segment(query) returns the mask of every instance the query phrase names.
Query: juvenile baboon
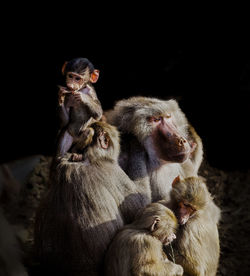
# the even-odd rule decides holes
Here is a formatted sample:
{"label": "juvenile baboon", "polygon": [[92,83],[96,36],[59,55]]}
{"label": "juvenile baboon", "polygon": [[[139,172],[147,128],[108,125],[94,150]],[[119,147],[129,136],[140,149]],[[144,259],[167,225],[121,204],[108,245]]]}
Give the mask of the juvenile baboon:
{"label": "juvenile baboon", "polygon": [[99,75],[99,70],[95,69],[92,63],[87,58],[76,58],[64,63],[62,70],[63,75],[65,75],[65,79],[66,87],[60,86],[58,95],[59,107],[59,116],[61,120],[61,127],[58,144],[57,154],[62,155],[70,149],[74,143],[82,139],[81,136],[82,132],[95,120],[100,120],[102,116],[102,108],[100,102],[97,97],[95,90],[92,84],[97,82]]}
{"label": "juvenile baboon", "polygon": [[175,257],[176,263],[180,264],[183,267],[185,275],[215,276],[218,266],[220,251],[218,231],[217,226],[220,216],[220,210],[214,203],[210,194],[205,184],[200,178],[192,177],[181,180],[178,176],[173,183],[173,187],[171,191],[171,196],[170,207],[174,212],[178,219],[180,226],[177,234],[177,238],[174,244]]}
{"label": "juvenile baboon", "polygon": [[155,201],[168,197],[173,179],[178,175],[185,177],[196,175],[202,160],[202,144],[201,140],[195,131],[188,123],[187,119],[175,100],[171,100],[165,101],[154,98],[138,97],[133,97],[126,100],[118,101],[113,109],[105,114],[109,123],[117,126],[122,135],[121,144],[121,152],[119,160],[121,166],[131,179],[135,181],[139,188],[144,191],[147,191],[148,197]]}
{"label": "juvenile baboon", "polygon": [[124,224],[132,221],[137,210],[146,206],[147,202],[142,193],[138,193],[135,185],[118,165],[119,145],[119,137],[116,128],[104,122],[95,122],[90,126],[94,131],[94,135],[86,138],[88,142],[79,154],[82,154],[82,160],[75,162],[71,162],[72,154],[68,153],[63,157],[58,158],[54,171],[53,182],[37,214],[35,230],[35,244],[42,262],[46,266],[50,266],[57,265],[56,270],[67,275],[97,275],[102,270],[103,259],[106,249],[117,230],[121,228]]}
{"label": "juvenile baboon", "polygon": [[105,260],[105,268],[106,276],[130,276],[134,275],[139,276],[148,275],[167,276],[181,276],[183,273],[183,268],[169,261],[162,248],[170,243],[176,238],[175,234],[177,226],[177,220],[172,211],[161,204],[157,203],[153,203],[149,205],[141,212],[133,223],[125,226],[115,237],[109,247]]}

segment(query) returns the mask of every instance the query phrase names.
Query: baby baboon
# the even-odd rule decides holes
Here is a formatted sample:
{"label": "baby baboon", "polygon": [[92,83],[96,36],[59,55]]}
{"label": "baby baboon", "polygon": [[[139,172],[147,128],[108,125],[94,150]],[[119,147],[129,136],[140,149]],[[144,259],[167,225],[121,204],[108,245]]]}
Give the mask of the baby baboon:
{"label": "baby baboon", "polygon": [[177,219],[171,210],[159,203],[152,203],[145,208],[142,212],[139,212],[137,219],[131,224],[125,226],[114,238],[108,250],[105,260],[105,271],[107,276],[126,276],[137,275],[135,276],[152,275],[163,276],[167,275],[171,276],[175,275],[181,276],[183,273],[183,268],[179,265],[170,262],[162,249],[163,245],[167,245],[173,241],[176,237],[175,234],[177,226]]}
{"label": "baby baboon", "polygon": [[116,128],[104,122],[95,122],[91,126],[94,132],[90,132],[91,137],[86,137],[87,143],[81,143],[86,146],[79,154],[82,154],[82,160],[75,162],[71,162],[72,154],[69,153],[64,156],[57,159],[57,165],[51,175],[53,183],[50,187],[47,195],[42,203],[37,214],[35,230],[35,244],[42,262],[47,266],[53,266],[57,264],[56,271],[68,275],[97,275],[102,269],[102,264],[106,249],[115,234],[125,223],[129,223],[133,220],[135,212],[139,209],[144,207],[148,204],[143,195],[138,193],[134,184],[118,165],[119,145],[119,137]]}
{"label": "baby baboon", "polygon": [[195,131],[189,124],[184,114],[180,109],[176,101],[172,100],[165,101],[153,98],[139,97],[133,97],[126,100],[122,100],[116,103],[114,109],[106,113],[107,121],[118,127],[122,134],[121,145],[122,143],[120,158],[119,162],[121,166],[131,179],[135,181],[139,188],[147,192],[149,199],[152,195],[152,201],[156,201],[168,197],[173,179],[180,174],[184,177],[193,176],[197,174],[202,158],[202,144],[201,140]]}
{"label": "baby baboon", "polygon": [[61,122],[61,128],[59,136],[57,154],[62,155],[69,151],[72,145],[77,141],[81,140],[81,134],[90,124],[96,120],[100,120],[102,116],[102,108],[100,102],[97,97],[93,84],[96,83],[99,77],[99,70],[96,70],[91,62],[85,58],[76,58],[67,62],[63,65],[62,72],[65,77],[65,81],[66,87],[60,86],[58,95],[59,105],[58,109]]}
{"label": "baby baboon", "polygon": [[199,178],[191,177],[184,180],[177,178],[175,179],[171,193],[171,208],[175,213],[178,219],[180,226],[177,234],[177,238],[174,244],[176,263],[180,264],[184,269],[184,273],[188,275],[196,275],[215,276],[218,266],[220,251],[218,231],[217,226],[220,215],[220,210],[214,203],[209,192],[204,182]]}

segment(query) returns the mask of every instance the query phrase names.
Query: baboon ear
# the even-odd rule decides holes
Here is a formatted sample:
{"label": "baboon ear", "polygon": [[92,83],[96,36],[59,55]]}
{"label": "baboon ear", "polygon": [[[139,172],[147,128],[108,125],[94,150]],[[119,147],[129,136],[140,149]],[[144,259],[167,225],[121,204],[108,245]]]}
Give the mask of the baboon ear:
{"label": "baboon ear", "polygon": [[91,83],[96,83],[99,77],[100,71],[96,69],[91,73],[90,79]]}
{"label": "baboon ear", "polygon": [[190,153],[192,154],[195,150],[197,146],[197,143],[196,143],[192,141],[190,143],[191,149]]}
{"label": "baboon ear", "polygon": [[152,232],[156,230],[157,229],[157,225],[160,221],[160,217],[156,216],[155,216],[152,224],[150,228],[151,233]]}
{"label": "baboon ear", "polygon": [[181,182],[180,181],[180,176],[179,175],[173,180],[172,185],[173,188],[177,183]]}
{"label": "baboon ear", "polygon": [[65,63],[63,65],[61,71],[62,69],[62,74],[65,75],[65,72],[66,66],[68,62],[66,60]]}
{"label": "baboon ear", "polygon": [[103,133],[102,131],[98,138],[100,144],[103,149],[108,149],[109,145],[110,139],[108,135],[104,130]]}

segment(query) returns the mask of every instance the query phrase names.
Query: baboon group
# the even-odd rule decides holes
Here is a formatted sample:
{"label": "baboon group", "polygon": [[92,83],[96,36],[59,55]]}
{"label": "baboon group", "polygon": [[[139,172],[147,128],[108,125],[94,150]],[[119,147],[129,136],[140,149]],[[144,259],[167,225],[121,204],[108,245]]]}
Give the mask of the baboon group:
{"label": "baboon group", "polygon": [[44,196],[37,210],[34,233],[35,249],[42,269],[47,272],[43,275],[134,276],[183,275],[216,276],[220,252],[218,231],[217,227],[220,219],[220,210],[215,204],[206,186],[205,179],[198,176],[198,172],[203,156],[202,141],[175,100],[164,100],[146,97],[133,97],[116,102],[111,110],[103,111],[93,85],[98,79],[99,73],[88,59],[77,58],[63,64],[62,72],[65,77],[65,87],[59,86],[59,113],[61,122],[56,151],[51,168],[48,192]]}

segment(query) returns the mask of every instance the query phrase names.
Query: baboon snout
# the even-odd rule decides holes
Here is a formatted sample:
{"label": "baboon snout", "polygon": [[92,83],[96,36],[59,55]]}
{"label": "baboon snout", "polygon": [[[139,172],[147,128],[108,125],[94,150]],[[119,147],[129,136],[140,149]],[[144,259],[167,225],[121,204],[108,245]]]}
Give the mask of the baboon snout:
{"label": "baboon snout", "polygon": [[184,144],[188,141],[184,138],[182,137],[178,137],[180,138],[177,138],[177,142],[179,146],[184,146]]}

